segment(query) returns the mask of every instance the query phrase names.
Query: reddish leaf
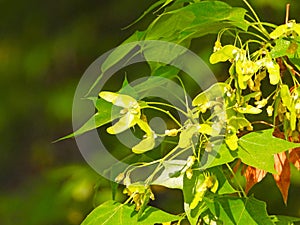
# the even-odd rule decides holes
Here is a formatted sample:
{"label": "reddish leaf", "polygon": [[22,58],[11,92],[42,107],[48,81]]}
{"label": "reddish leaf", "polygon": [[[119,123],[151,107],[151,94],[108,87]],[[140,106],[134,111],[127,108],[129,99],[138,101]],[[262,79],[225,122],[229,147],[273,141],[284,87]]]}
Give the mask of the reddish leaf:
{"label": "reddish leaf", "polygon": [[248,166],[244,174],[244,175],[246,179],[246,183],[245,192],[248,193],[248,192],[255,184],[259,182],[266,176],[267,172],[263,170],[255,168],[256,167]]}
{"label": "reddish leaf", "polygon": [[294,148],[296,149],[291,149],[289,152],[289,162],[291,162],[299,171],[300,169],[300,148]]}
{"label": "reddish leaf", "polygon": [[273,174],[274,179],[282,195],[285,204],[287,204],[288,192],[290,184],[290,167],[288,159],[285,152],[280,152],[282,153],[275,154],[274,157],[275,165],[274,163],[275,170],[276,170],[278,174]]}

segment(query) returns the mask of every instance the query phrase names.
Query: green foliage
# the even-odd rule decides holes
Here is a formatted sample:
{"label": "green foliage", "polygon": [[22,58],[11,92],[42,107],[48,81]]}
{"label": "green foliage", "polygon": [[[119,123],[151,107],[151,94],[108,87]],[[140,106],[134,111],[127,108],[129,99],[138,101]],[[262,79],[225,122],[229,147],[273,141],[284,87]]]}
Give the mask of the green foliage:
{"label": "green foliage", "polygon": [[107,201],[101,205],[96,208],[92,213],[88,215],[82,225],[91,225],[95,224],[104,225],[115,225],[113,224],[128,225],[134,224],[141,225],[152,225],[157,223],[161,223],[175,221],[181,218],[178,216],[172,215],[165,212],[156,208],[149,206],[146,208],[141,218],[138,220],[138,212],[133,212],[135,206],[129,206],[112,201]]}
{"label": "green foliage", "polygon": [[[130,56],[129,52],[138,47],[141,53],[146,49],[144,56],[149,65],[151,76],[145,82],[131,87],[126,79],[121,89],[116,93],[108,91],[101,91],[98,98],[88,97],[93,101],[98,112],[79,129],[65,138],[78,135],[112,122],[114,124],[106,129],[108,134],[116,135],[127,130],[141,131],[144,135],[139,143],[131,147],[132,154],[148,155],[155,156],[148,161],[133,161],[118,174],[112,169],[116,181],[125,185],[124,193],[130,197],[124,204],[112,201],[106,202],[99,206],[84,220],[83,225],[104,224],[152,224],[159,223],[168,224],[176,220],[178,225],[185,217],[191,225],[204,224],[249,224],[253,225],[278,224],[291,224],[299,219],[268,215],[265,203],[252,197],[248,197],[236,174],[240,160],[244,168],[251,168],[255,171],[273,174],[280,190],[289,188],[289,160],[287,164],[273,159],[289,150],[296,151],[299,146],[300,130],[300,93],[298,77],[299,62],[298,43],[300,32],[299,25],[293,20],[279,26],[261,22],[256,14],[246,0],[244,1],[253,15],[247,14],[245,9],[231,6],[221,1],[157,1],[145,14],[159,7],[160,15],[142,32],[136,32],[108,56],[102,65],[99,77],[91,87],[87,97],[108,70]],[[166,48],[158,52],[151,49],[147,42],[135,42],[147,40],[163,40],[189,47],[192,40],[211,33],[218,34],[210,61],[211,65],[221,62],[231,63],[226,81],[214,84],[194,97],[190,106],[179,70],[172,67],[171,62],[176,58],[171,56],[163,63],[152,62],[158,54],[163,59],[170,54],[170,49]],[[154,197],[151,185],[159,185],[167,188],[183,190],[184,211],[179,217],[147,205]],[[175,97],[185,104],[184,110],[174,105],[151,98],[151,89],[161,86],[166,82],[158,77],[172,79],[182,85],[184,96],[174,93]],[[147,119],[153,115],[147,110],[155,110],[163,113],[169,118],[169,126],[163,133],[156,130]],[[260,181],[264,177],[256,177],[248,171],[244,172],[247,187]],[[141,180],[133,174],[140,168],[151,169],[150,175],[145,180]],[[173,113],[174,109],[184,117],[184,121],[179,121]],[[300,158],[297,154],[291,163],[298,166]],[[222,45],[222,37],[226,36],[230,44]],[[158,149],[155,144],[159,138],[164,140]],[[178,160],[177,157],[182,155],[183,159]],[[269,28],[275,28],[271,33]],[[184,49],[177,54],[184,53]]]}

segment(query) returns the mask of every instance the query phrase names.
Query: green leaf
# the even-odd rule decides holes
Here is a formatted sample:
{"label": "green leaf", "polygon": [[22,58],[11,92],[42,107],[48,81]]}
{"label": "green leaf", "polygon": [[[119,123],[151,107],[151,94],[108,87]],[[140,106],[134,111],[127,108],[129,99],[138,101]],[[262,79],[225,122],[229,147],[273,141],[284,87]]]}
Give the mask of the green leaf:
{"label": "green leaf", "polygon": [[270,52],[271,59],[272,58],[277,58],[287,55],[287,51],[289,47],[291,42],[288,40],[281,38],[275,41],[275,46]]}
{"label": "green leaf", "polygon": [[224,62],[230,59],[234,58],[234,51],[238,51],[239,49],[236,47],[232,45],[227,45],[223,47],[218,51],[213,53],[210,57],[210,63],[213,64],[220,62]]}
{"label": "green leaf", "polygon": [[245,22],[244,17],[246,10],[241,8],[233,8],[224,2],[216,1],[202,1],[197,3],[191,4],[173,11],[167,12],[158,17],[149,27],[149,28],[146,32],[146,39],[155,40],[163,40],[176,42],[178,43],[190,38],[200,37],[210,33],[217,33],[221,28],[236,26],[244,30],[248,29],[248,24]]}
{"label": "green leaf", "polygon": [[289,58],[290,61],[295,65],[298,70],[300,70],[300,59],[298,58]]}
{"label": "green leaf", "polygon": [[58,141],[77,136],[97,128],[109,123],[113,120],[118,118],[122,116],[113,112],[112,114],[113,106],[111,103],[106,101],[102,99],[98,99],[94,101],[95,106],[99,111],[90,118],[89,118],[87,122],[83,124],[80,128],[71,134],[68,135],[59,139],[58,140]]}
{"label": "green leaf", "polygon": [[82,225],[130,225],[136,224],[137,225],[152,225],[157,223],[161,223],[175,221],[180,219],[180,216],[170,214],[156,208],[150,206],[146,208],[143,214],[138,221],[138,213],[134,209],[134,205],[129,206],[113,201],[107,201],[93,210],[81,224]]}
{"label": "green leaf", "polygon": [[192,225],[196,225],[199,217],[201,213],[205,211],[206,209],[203,203],[199,203],[196,207],[192,209],[190,206],[192,203],[194,199],[195,195],[195,186],[198,181],[198,178],[201,173],[199,170],[193,170],[193,177],[192,175],[191,179],[188,179],[186,175],[184,175],[183,180],[183,187],[184,205],[184,209],[186,213],[188,219],[191,224]]}
{"label": "green leaf", "polygon": [[201,168],[209,168],[227,163],[232,161],[236,158],[240,158],[242,162],[246,164],[266,171],[272,173],[277,173],[274,169],[274,154],[290,149],[295,148],[300,146],[300,143],[294,143],[281,139],[277,138],[272,135],[274,129],[267,129],[262,131],[252,132],[241,137],[238,142],[238,149],[232,152],[226,145],[226,144],[219,141],[215,143],[213,148],[211,152],[206,152],[201,162]]}
{"label": "green leaf", "polygon": [[273,222],[277,225],[291,225],[295,224],[292,222],[300,222],[300,218],[286,216],[278,215],[272,215],[274,216],[270,216]]}
{"label": "green leaf", "polygon": [[103,76],[110,68],[118,63],[119,63],[125,58],[127,59],[126,62],[128,61],[138,54],[140,53],[136,51],[135,50],[134,55],[129,53],[136,48],[137,44],[137,41],[141,40],[144,35],[144,32],[142,32],[136,31],[135,33],[126,40],[119,46],[112,51],[101,65],[100,72],[100,74],[93,84],[91,86],[86,95],[87,97],[91,92],[101,80]]}
{"label": "green leaf", "polygon": [[137,23],[141,20],[148,14],[156,8],[161,5],[163,4],[165,5],[159,8],[161,8],[165,6],[167,1],[165,0],[162,0],[158,1],[151,5],[147,10],[143,12],[143,14],[130,24],[123,28],[124,29],[126,29]]}
{"label": "green leaf", "polygon": [[225,164],[230,162],[234,160],[237,156],[237,151],[231,151],[223,141],[224,140],[213,141],[213,147],[211,151],[209,152],[205,151],[203,157],[202,155],[201,161],[200,168],[203,169],[209,168]]}
{"label": "green leaf", "polygon": [[272,173],[277,173],[274,169],[274,159],[273,155],[277,153],[282,152],[289,149],[295,148],[300,146],[299,143],[294,143],[278,138],[277,138],[272,135],[274,129],[267,129],[262,131],[252,132],[244,136],[239,139],[238,157],[246,164]]}
{"label": "green leaf", "polygon": [[275,28],[275,30],[270,33],[270,38],[275,39],[276,39],[281,36],[282,36],[287,33],[289,29],[287,25],[288,24],[285,24],[281,25]]}
{"label": "green leaf", "polygon": [[244,224],[251,225],[273,225],[273,223],[267,214],[266,208],[266,204],[264,202],[257,200],[252,197],[248,198],[230,197],[216,197],[212,198],[203,198],[210,210],[219,220],[223,222],[223,224],[230,225]]}
{"label": "green leaf", "polygon": [[226,194],[230,194],[238,192],[232,187],[227,178],[224,174],[222,168],[223,167],[214,167],[207,170],[212,174],[215,175],[219,183],[218,188],[216,193],[220,195]]}

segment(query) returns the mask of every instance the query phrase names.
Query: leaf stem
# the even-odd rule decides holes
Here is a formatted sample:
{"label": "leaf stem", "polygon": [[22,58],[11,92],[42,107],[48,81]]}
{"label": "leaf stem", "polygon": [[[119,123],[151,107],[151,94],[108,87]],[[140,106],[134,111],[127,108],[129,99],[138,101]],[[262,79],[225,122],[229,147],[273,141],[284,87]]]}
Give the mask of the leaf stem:
{"label": "leaf stem", "polygon": [[160,111],[166,114],[180,127],[182,127],[181,123],[168,111],[162,109],[154,106],[148,106],[144,108],[146,108],[154,109],[155,110]]}
{"label": "leaf stem", "polygon": [[247,0],[243,0],[243,1],[247,6],[250,10],[258,23],[258,25],[260,29],[261,33],[262,33],[267,37],[269,38],[269,34],[264,27],[263,27],[261,22],[258,16],[252,7],[248,2]]}

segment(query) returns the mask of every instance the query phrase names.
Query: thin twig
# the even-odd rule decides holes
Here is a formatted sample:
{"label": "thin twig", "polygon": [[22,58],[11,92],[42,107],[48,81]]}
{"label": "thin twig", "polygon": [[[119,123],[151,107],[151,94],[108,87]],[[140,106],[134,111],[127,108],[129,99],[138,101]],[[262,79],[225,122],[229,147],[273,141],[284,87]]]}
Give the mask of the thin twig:
{"label": "thin twig", "polygon": [[289,20],[289,15],[290,7],[290,3],[289,3],[287,4],[286,5],[286,14],[285,23],[287,24]]}

